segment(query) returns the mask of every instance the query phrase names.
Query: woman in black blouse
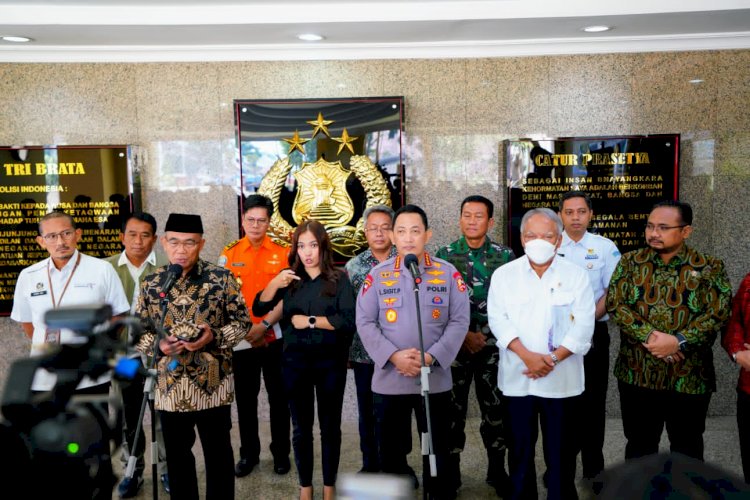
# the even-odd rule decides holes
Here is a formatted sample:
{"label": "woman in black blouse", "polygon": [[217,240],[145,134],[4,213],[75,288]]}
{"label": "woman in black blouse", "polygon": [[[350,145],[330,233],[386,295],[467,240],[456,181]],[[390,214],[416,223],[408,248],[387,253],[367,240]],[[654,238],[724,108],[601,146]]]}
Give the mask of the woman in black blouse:
{"label": "woman in black blouse", "polygon": [[341,438],[340,422],[346,378],[348,350],[355,326],[355,298],[350,282],[344,273],[334,268],[329,239],[324,227],[318,221],[308,220],[297,226],[292,238],[292,250],[289,255],[290,268],[282,271],[256,297],[253,304],[253,312],[257,317],[267,314],[279,301],[283,301],[283,311],[280,323],[283,330],[284,348],[282,363],[283,375],[293,423],[293,445],[300,486],[300,499],[312,499],[314,397],[317,396],[319,424],[321,439],[324,499],[333,499],[340,454]]}

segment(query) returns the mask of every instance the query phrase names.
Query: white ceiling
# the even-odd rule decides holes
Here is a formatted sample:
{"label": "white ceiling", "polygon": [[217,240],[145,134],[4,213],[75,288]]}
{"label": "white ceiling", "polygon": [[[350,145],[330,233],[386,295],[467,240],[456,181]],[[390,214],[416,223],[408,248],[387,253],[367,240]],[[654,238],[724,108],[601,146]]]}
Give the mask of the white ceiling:
{"label": "white ceiling", "polygon": [[[0,35],[21,35],[35,40],[26,44],[0,43],[0,62],[279,60],[478,57],[619,52],[750,48],[750,0],[522,0],[327,0],[318,2],[286,0],[219,0],[215,3],[205,0],[0,0]],[[613,26],[610,32],[587,35],[580,29],[593,23]],[[312,32],[325,36],[323,42],[301,42],[295,35]]]}

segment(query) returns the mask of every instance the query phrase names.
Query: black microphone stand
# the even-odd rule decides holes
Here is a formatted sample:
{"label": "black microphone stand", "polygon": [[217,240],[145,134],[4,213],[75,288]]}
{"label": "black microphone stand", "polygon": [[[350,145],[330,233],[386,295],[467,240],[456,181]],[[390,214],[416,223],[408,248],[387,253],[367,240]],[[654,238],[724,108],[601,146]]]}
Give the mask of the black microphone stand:
{"label": "black microphone stand", "polygon": [[430,366],[427,366],[425,360],[423,334],[421,318],[419,295],[419,285],[422,279],[414,275],[414,293],[416,308],[421,361],[420,376],[421,392],[423,396],[425,413],[426,426],[427,430],[422,433],[421,446],[421,450],[423,458],[423,498],[427,499],[428,493],[428,483],[428,469],[427,465],[429,464],[429,473],[432,478],[437,476],[436,458],[433,447],[430,402],[429,395],[430,391],[429,382],[429,377],[431,370]]}
{"label": "black microphone stand", "polygon": [[146,405],[148,404],[151,418],[151,443],[150,447],[151,451],[152,491],[152,496],[154,500],[158,499],[158,487],[159,483],[158,468],[159,463],[156,422],[157,417],[155,412],[154,393],[154,388],[157,377],[156,364],[158,352],[158,344],[162,337],[166,337],[163,328],[168,302],[168,297],[167,293],[161,292],[161,312],[159,325],[156,328],[156,334],[151,349],[152,355],[147,369],[148,373],[144,384],[143,397],[142,401],[131,453],[129,458],[125,475],[132,479],[135,469],[137,459],[134,452],[139,439],[145,412]]}

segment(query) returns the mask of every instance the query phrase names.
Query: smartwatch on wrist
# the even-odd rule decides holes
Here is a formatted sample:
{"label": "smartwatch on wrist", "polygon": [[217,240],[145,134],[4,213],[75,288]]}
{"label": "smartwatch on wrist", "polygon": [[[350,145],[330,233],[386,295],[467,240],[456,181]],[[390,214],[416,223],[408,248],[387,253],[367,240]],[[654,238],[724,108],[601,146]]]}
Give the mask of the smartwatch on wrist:
{"label": "smartwatch on wrist", "polygon": [[314,328],[315,328],[316,321],[316,317],[314,316],[309,316],[308,320],[309,324],[309,328],[313,329]]}
{"label": "smartwatch on wrist", "polygon": [[265,326],[266,330],[268,330],[272,328],[272,325],[266,320],[264,319],[260,322]]}

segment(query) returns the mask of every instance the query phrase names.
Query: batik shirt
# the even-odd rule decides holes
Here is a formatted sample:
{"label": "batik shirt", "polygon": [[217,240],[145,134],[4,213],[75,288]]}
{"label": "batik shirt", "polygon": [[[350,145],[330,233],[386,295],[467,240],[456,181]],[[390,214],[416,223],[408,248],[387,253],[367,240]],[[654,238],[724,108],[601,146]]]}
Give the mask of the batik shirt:
{"label": "batik shirt", "polygon": [[460,272],[468,286],[471,310],[471,316],[470,331],[482,331],[487,337],[487,345],[495,345],[497,339],[489,333],[487,313],[487,300],[492,274],[499,267],[513,260],[515,256],[511,249],[503,245],[491,241],[489,237],[485,238],[485,242],[480,248],[474,249],[469,246],[463,235],[459,239],[446,246],[439,249],[435,256],[448,261]]}
{"label": "batik shirt", "polygon": [[[702,394],[715,391],[716,385],[712,347],[719,332],[730,315],[731,287],[722,261],[685,246],[666,265],[656,251],[649,247],[624,254],[611,278],[606,307],[621,330],[621,344],[614,370],[616,378],[625,383],[657,390],[669,390],[689,394]],[[668,363],[651,355],[642,344],[654,329],[673,335],[681,334],[687,342],[684,350],[685,360],[674,363]]]}
{"label": "batik shirt", "polygon": [[[158,375],[155,396],[156,408],[163,411],[184,412],[203,410],[231,404],[234,396],[232,369],[232,348],[245,336],[251,325],[245,302],[238,283],[230,271],[200,259],[186,277],[179,278],[169,292],[164,324],[165,335],[179,334],[183,330],[189,330],[191,323],[196,325],[209,324],[215,339],[196,352],[184,351],[176,356],[164,356],[159,352],[157,364]],[[143,279],[136,311],[145,332],[136,346],[139,351],[150,354],[162,313],[160,293],[166,277],[168,267],[164,267]]]}
{"label": "batik shirt", "polygon": [[[380,262],[373,256],[371,250],[368,248],[357,256],[349,260],[345,267],[356,295],[358,295],[366,277],[373,267],[377,266]],[[373,362],[364,347],[358,333],[355,332],[353,340],[350,349],[350,355],[349,359],[354,362],[372,364]],[[395,246],[392,246],[387,258],[389,259],[396,256],[397,252]]]}

